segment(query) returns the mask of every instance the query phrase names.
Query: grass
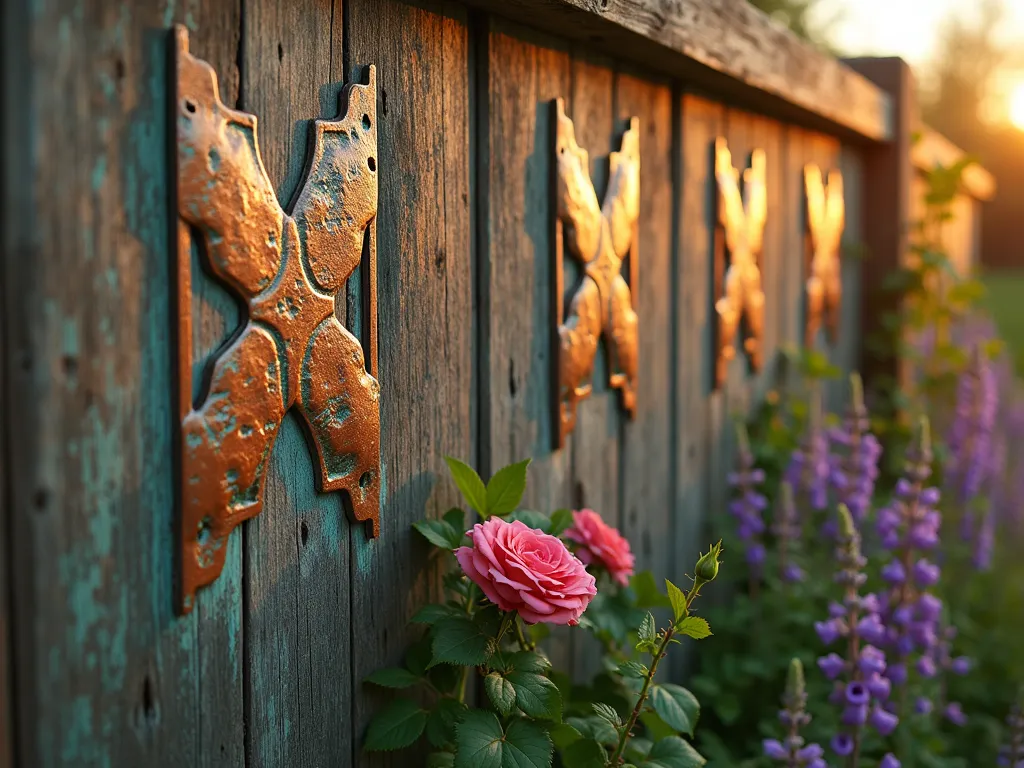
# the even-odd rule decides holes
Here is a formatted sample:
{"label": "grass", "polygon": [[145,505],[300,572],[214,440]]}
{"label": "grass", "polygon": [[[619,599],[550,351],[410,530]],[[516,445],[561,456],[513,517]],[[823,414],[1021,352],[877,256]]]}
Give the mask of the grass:
{"label": "grass", "polygon": [[1024,376],[1024,270],[1011,270],[983,274],[981,279],[986,289],[986,294],[981,304],[991,313],[1014,361],[1018,374]]}

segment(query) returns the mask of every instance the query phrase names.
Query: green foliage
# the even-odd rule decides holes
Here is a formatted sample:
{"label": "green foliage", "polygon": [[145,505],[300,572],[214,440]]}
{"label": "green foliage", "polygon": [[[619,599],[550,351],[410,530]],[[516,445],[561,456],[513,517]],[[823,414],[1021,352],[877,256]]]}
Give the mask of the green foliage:
{"label": "green foliage", "polygon": [[[406,653],[404,666],[376,670],[365,682],[384,688],[407,691],[409,696],[396,699],[372,719],[363,746],[369,752],[409,748],[425,740],[432,750],[425,755],[428,767],[553,768],[556,748],[560,768],[603,768],[626,765],[666,768],[703,765],[704,759],[679,734],[693,736],[700,705],[688,690],[668,682],[654,682],[658,664],[679,637],[704,638],[710,634],[707,622],[689,610],[701,586],[716,575],[721,547],[717,544],[694,567],[699,579],[687,593],[666,580],[667,595],[660,591],[651,572],[636,573],[628,587],[603,582],[575,631],[589,631],[605,649],[601,672],[588,682],[573,683],[564,672],[552,669],[549,659],[535,644],[547,635],[543,625],[524,627],[519,616],[490,603],[472,581],[456,567],[453,549],[474,544],[466,535],[467,517],[463,509],[452,509],[441,519],[420,520],[414,527],[445,562],[442,599],[419,607],[410,621],[423,632]],[[552,535],[561,535],[572,525],[573,512],[563,509],[550,514],[516,508],[523,497],[528,460],[498,470],[487,484],[466,464],[449,457],[450,472],[469,506],[482,518],[498,515]],[[672,609],[671,621],[661,631],[651,609]],[[477,709],[467,707],[467,690],[478,681]]]}

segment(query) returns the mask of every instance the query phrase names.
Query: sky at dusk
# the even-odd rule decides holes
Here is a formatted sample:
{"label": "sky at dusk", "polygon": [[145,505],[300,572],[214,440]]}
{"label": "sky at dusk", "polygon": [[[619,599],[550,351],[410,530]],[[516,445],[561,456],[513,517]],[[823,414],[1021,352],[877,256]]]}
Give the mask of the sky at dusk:
{"label": "sky at dusk", "polygon": [[[840,50],[851,55],[900,55],[914,65],[926,65],[933,56],[934,44],[943,21],[951,12],[959,10],[969,16],[977,4],[974,0],[829,0],[821,3],[822,13],[829,15],[839,9],[843,14],[833,30],[833,41]],[[1007,24],[1002,33],[1009,40],[1024,40],[1024,0],[1006,0]]]}

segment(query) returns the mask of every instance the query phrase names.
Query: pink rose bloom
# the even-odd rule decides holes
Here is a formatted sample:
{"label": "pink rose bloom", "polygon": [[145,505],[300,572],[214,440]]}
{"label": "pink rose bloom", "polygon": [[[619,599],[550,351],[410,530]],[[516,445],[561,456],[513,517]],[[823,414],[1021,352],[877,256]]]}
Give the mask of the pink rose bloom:
{"label": "pink rose bloom", "polygon": [[581,545],[576,554],[585,563],[603,566],[619,585],[626,586],[634,572],[635,558],[631,551],[629,543],[617,530],[605,524],[599,515],[589,508],[573,512],[574,524],[565,533],[569,539]]}
{"label": "pink rose bloom", "polygon": [[473,546],[459,548],[454,552],[465,574],[482,589],[485,595],[503,611],[516,611],[525,622],[575,625],[596,592],[595,579],[557,537],[530,528],[521,521],[508,522],[500,518],[493,517],[467,531]]}

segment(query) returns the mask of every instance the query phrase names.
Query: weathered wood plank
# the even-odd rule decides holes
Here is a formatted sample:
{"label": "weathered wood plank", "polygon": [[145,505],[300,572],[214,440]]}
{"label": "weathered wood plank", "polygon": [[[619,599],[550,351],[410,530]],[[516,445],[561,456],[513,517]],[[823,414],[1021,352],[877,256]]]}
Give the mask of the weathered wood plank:
{"label": "weathered wood plank", "polygon": [[[8,479],[10,446],[14,436],[10,430],[10,415],[15,407],[8,382],[14,375],[13,341],[7,338],[8,329],[14,327],[13,312],[14,296],[7,291],[14,283],[17,259],[27,254],[33,216],[29,195],[25,194],[24,181],[30,177],[31,162],[24,148],[28,146],[33,125],[26,119],[16,121],[7,119],[0,143],[0,167],[3,171],[3,189],[2,250],[0,254],[0,323],[4,329],[0,334],[0,559],[0,719],[0,768],[11,768],[17,759],[16,733],[17,697],[14,675],[15,632],[14,613],[10,589],[14,556],[10,534],[14,516],[12,487]],[[29,103],[31,89],[30,78],[16,75],[27,71],[31,63],[28,45],[29,28],[29,10],[26,2],[6,2],[0,10],[0,57],[3,73],[0,77],[0,101],[5,115],[16,115]],[[29,702],[22,702],[22,712]]]}
{"label": "weathered wood plank", "polygon": [[[704,543],[706,523],[710,516],[725,514],[724,508],[711,506],[711,477],[707,465],[712,402],[721,400],[720,395],[709,395],[714,366],[712,273],[715,197],[717,190],[714,174],[713,149],[715,139],[724,129],[724,109],[718,104],[691,94],[682,94],[677,101],[678,116],[675,125],[677,148],[676,172],[680,189],[678,211],[675,289],[678,294],[675,316],[678,374],[675,381],[677,404],[675,426],[677,447],[675,461],[676,478],[673,543],[675,562],[674,577],[680,585]],[[673,678],[680,676],[684,663],[682,654],[672,657]]]}
{"label": "weathered wood plank", "polygon": [[781,119],[853,137],[884,140],[893,136],[888,95],[836,60],[802,40],[743,0],[611,0],[468,0],[472,4],[586,44],[592,50],[627,59],[683,81],[728,102]]}
{"label": "weathered wood plank", "polygon": [[[381,665],[398,663],[412,634],[405,622],[436,586],[435,570],[427,563],[425,543],[414,537],[409,525],[425,515],[438,516],[459,500],[441,457],[446,454],[473,460],[471,421],[473,277],[470,253],[468,36],[464,10],[453,4],[431,3],[420,9],[390,0],[351,0],[346,8],[347,58],[352,67],[375,62],[379,68],[378,128],[380,188],[378,223],[379,309],[383,495],[380,538],[368,541],[361,530],[351,531],[351,553],[353,722],[356,751],[374,709],[389,697],[367,696],[359,681]],[[367,755],[355,752],[351,762],[360,766],[409,765],[409,754]]]}
{"label": "weathered wood plank", "polygon": [[[349,526],[339,494],[316,494],[314,462],[297,415],[288,413],[278,435],[267,480],[264,509],[246,528],[246,732],[248,760],[260,765],[345,765],[351,760],[350,577]],[[246,0],[242,46],[245,108],[257,114],[261,155],[282,204],[288,206],[301,181],[312,119],[335,117],[339,112],[338,93],[343,76],[341,3],[321,0],[298,4]]]}
{"label": "weathered wood plank", "polygon": [[170,346],[174,317],[169,289],[169,197],[166,119],[168,34],[170,22],[202,19],[194,44],[218,70],[230,74],[235,59],[239,11],[238,3],[197,4],[177,10],[140,3],[86,10],[79,4],[53,2],[37,7],[20,34],[36,70],[29,82],[47,82],[20,101],[19,114],[35,152],[21,152],[18,198],[23,201],[10,239],[15,256],[5,264],[5,366],[9,375],[6,428],[19,436],[19,450],[9,457],[19,714],[19,760],[27,765],[241,765],[241,719],[230,700],[241,698],[239,613],[230,564],[220,582],[201,597],[207,607],[180,621],[171,614],[174,561],[173,386]]}
{"label": "weathered wood plank", "polygon": [[632,286],[639,318],[639,371],[636,418],[623,420],[621,451],[620,503],[622,532],[630,541],[637,559],[637,570],[652,569],[658,579],[669,575],[673,556],[671,545],[674,461],[672,432],[676,394],[673,390],[676,357],[673,342],[675,330],[672,326],[673,301],[672,220],[674,212],[673,161],[673,102],[671,85],[661,82],[653,82],[631,73],[617,73],[615,85],[616,128],[622,128],[632,115],[639,118],[641,158],[639,240],[639,285]]}
{"label": "weathered wood plank", "polygon": [[[619,437],[623,415],[619,393],[609,386],[607,349],[600,343],[594,367],[592,395],[578,404],[576,423],[570,446],[574,508],[593,508],[611,526],[620,527],[619,488],[620,472]],[[567,102],[567,111],[574,124],[576,141],[589,152],[591,178],[599,200],[603,200],[608,183],[610,150],[619,148],[619,138],[614,123],[614,73],[611,61],[586,53],[578,47],[573,53],[571,90]],[[599,646],[588,636],[576,631],[572,636],[573,676],[582,681],[591,677],[599,668]],[[569,278],[573,273],[567,269],[565,287],[570,293],[575,282]]]}
{"label": "weathered wood plank", "polygon": [[842,172],[844,183],[845,225],[842,241],[842,263],[843,301],[840,318],[840,339],[837,347],[836,362],[845,370],[853,371],[858,368],[861,338],[860,308],[861,302],[861,274],[864,267],[863,226],[863,165],[859,150],[848,145],[841,148],[839,158],[839,167]]}
{"label": "weathered wood plank", "polygon": [[[482,444],[486,472],[526,457],[533,457],[523,506],[547,512],[572,504],[570,465],[572,435],[562,450],[555,450],[554,410],[552,402],[556,358],[551,336],[555,318],[552,174],[552,100],[569,95],[571,77],[569,53],[557,42],[506,22],[490,22],[486,42],[486,96],[479,108],[486,110],[486,132],[479,160],[486,173],[486,209],[480,231],[484,241],[480,261],[481,371]],[[567,631],[557,630],[546,645],[554,663],[564,669],[571,659]]]}

